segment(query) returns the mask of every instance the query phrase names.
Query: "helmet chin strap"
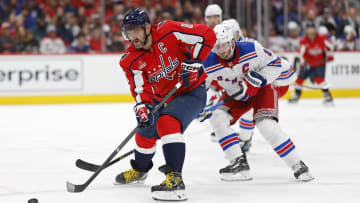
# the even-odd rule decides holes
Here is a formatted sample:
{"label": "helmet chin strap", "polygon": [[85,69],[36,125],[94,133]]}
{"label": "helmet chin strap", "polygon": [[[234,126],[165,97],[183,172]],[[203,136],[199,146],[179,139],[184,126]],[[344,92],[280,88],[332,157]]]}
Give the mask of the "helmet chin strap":
{"label": "helmet chin strap", "polygon": [[145,26],[144,31],[145,39],[143,45],[141,46],[145,46],[148,41],[148,38],[151,34],[151,29],[150,32],[147,36],[146,32],[146,28]]}

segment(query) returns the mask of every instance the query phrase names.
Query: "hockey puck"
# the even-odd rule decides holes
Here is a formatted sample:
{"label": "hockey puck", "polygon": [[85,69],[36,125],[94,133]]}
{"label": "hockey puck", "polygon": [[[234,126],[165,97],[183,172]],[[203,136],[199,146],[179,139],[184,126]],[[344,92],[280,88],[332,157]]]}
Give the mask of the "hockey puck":
{"label": "hockey puck", "polygon": [[31,198],[33,199],[29,199],[28,202],[29,203],[38,203],[38,200],[35,198]]}

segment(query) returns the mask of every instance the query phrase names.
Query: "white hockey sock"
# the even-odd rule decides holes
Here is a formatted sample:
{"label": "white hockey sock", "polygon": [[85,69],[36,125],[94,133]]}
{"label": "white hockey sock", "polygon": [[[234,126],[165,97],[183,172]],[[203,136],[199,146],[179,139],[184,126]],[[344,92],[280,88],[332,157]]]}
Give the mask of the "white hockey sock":
{"label": "white hockey sock", "polygon": [[225,158],[230,161],[242,155],[242,153],[237,135],[234,131],[230,126],[230,122],[231,118],[229,114],[223,110],[219,109],[218,109],[213,112],[213,114],[210,119],[210,123],[215,131],[216,136],[218,139],[220,145],[225,154]]}
{"label": "white hockey sock", "polygon": [[292,169],[293,166],[301,160],[299,155],[296,149],[295,150],[295,146],[289,137],[289,136],[284,133],[281,129],[276,121],[272,119],[266,118],[262,118],[258,120],[256,120],[256,125],[263,136],[273,148],[276,153],[283,159],[288,166]]}
{"label": "white hockey sock", "polygon": [[239,124],[240,123],[239,137],[242,141],[246,141],[250,139],[255,127],[255,124],[253,120],[253,109],[251,109],[243,115],[241,116],[240,120]]}

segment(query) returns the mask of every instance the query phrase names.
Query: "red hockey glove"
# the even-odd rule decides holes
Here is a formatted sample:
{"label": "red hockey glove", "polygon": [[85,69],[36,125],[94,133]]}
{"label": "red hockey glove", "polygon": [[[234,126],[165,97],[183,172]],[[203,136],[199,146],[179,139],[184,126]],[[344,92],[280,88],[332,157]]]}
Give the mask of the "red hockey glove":
{"label": "red hockey glove", "polygon": [[153,109],[151,105],[150,104],[138,103],[134,106],[134,111],[136,115],[137,122],[141,124],[141,127],[147,126],[151,126],[153,124],[154,120],[154,116],[151,112],[152,108]]}
{"label": "red hockey glove", "polygon": [[198,73],[201,68],[203,68],[203,66],[202,61],[198,60],[183,60],[182,64],[181,65],[182,71],[181,69],[180,77],[183,81],[183,86],[188,87],[198,79],[199,75]]}

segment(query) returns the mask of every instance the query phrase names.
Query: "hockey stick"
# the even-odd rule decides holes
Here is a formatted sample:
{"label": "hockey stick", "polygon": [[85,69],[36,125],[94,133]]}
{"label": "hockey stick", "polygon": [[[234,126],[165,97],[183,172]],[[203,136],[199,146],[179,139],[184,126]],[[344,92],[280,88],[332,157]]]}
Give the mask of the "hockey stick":
{"label": "hockey stick", "polygon": [[[85,170],[94,172],[100,167],[102,166],[88,162],[85,161],[80,159],[77,159],[76,163],[75,163],[78,168]],[[104,169],[110,166],[123,159],[124,159],[134,153],[134,150],[132,150],[122,155],[108,163],[104,168]]]}
{"label": "hockey stick", "polygon": [[[95,171],[101,166],[96,164],[95,164],[78,159],[76,162],[76,165],[78,168],[90,171]],[[229,101],[235,97],[242,93],[242,90],[232,95],[227,97],[223,100],[208,109],[205,110],[205,112],[209,112],[214,110],[223,104]],[[134,150],[132,150],[119,157],[108,163],[104,168],[104,169],[112,165],[134,153]],[[199,116],[196,117],[199,118]]]}
{"label": "hockey stick", "polygon": [[[243,93],[243,89],[241,89],[241,90],[232,95],[229,96],[224,99],[213,106],[207,109],[206,108],[203,115],[205,115],[205,116],[199,116],[199,115],[195,118],[203,117],[205,118],[206,116],[208,114],[213,111],[220,106],[227,102],[231,100],[242,93]],[[207,119],[205,119],[203,119],[205,120]]]}
{"label": "hockey stick", "polygon": [[[142,124],[138,123],[137,125],[121,143],[111,154],[95,172],[88,179],[85,183],[78,185],[72,184],[71,182],[67,181],[67,191],[69,192],[73,192],[75,193],[84,191],[89,185],[98,175],[108,164],[116,155],[135,134],[140,128]],[[165,97],[161,100],[159,104],[155,106],[155,108],[150,112],[153,113],[157,112],[172,95],[181,87],[182,83],[178,82]]]}
{"label": "hockey stick", "polygon": [[329,88],[331,86],[328,84],[326,84],[322,86],[314,86],[304,85],[294,84],[293,86],[296,88],[304,88],[309,89],[320,90],[324,90]]}

